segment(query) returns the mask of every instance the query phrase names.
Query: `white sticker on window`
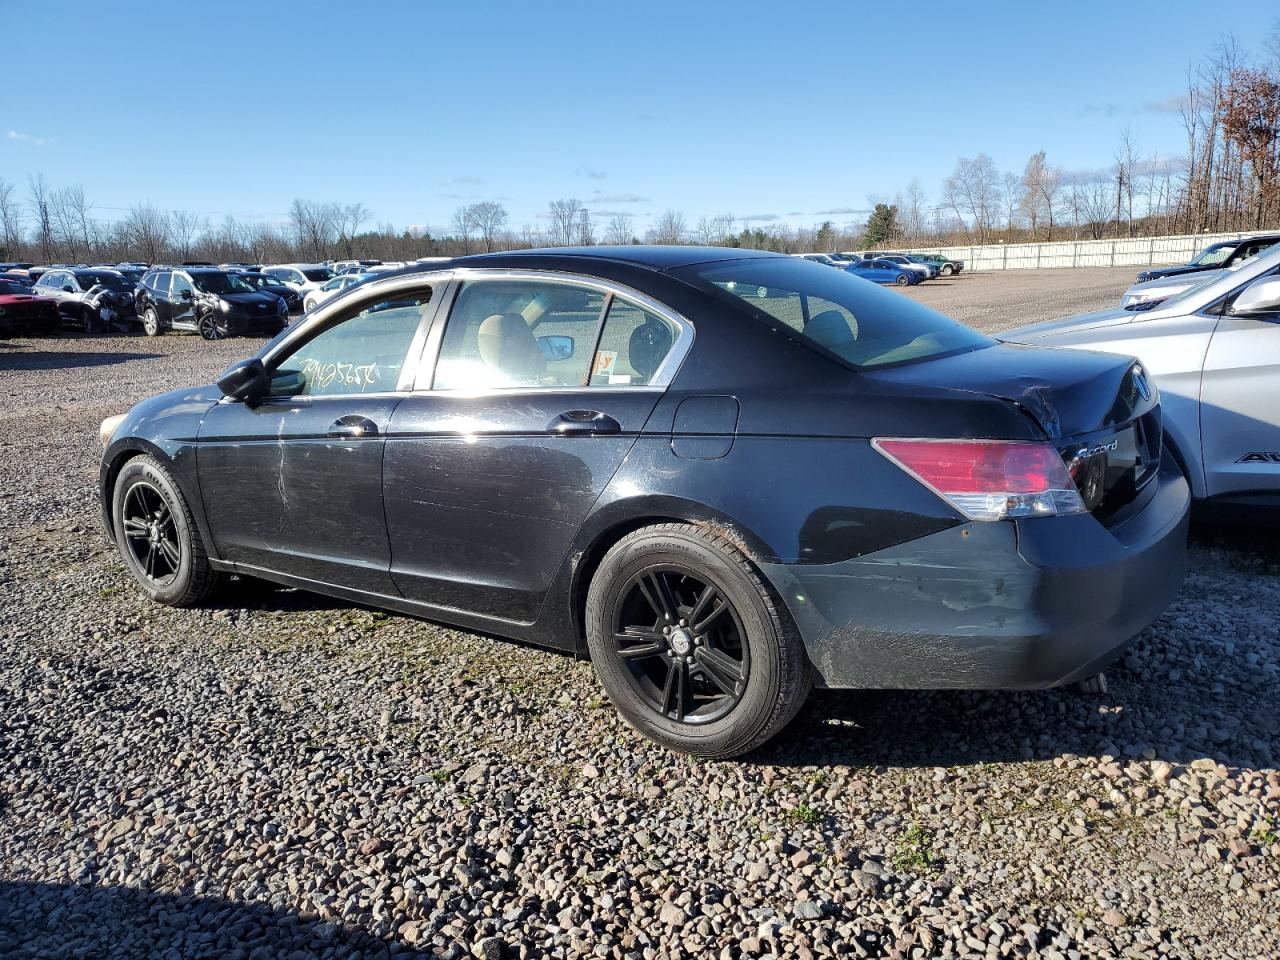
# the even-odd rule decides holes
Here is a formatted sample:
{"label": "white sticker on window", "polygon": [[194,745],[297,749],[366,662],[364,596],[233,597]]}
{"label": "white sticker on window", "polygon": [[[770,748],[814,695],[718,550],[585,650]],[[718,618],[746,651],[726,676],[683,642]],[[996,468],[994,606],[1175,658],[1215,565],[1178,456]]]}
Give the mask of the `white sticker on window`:
{"label": "white sticker on window", "polygon": [[630,384],[632,377],[627,374],[611,374],[608,379],[608,384]]}

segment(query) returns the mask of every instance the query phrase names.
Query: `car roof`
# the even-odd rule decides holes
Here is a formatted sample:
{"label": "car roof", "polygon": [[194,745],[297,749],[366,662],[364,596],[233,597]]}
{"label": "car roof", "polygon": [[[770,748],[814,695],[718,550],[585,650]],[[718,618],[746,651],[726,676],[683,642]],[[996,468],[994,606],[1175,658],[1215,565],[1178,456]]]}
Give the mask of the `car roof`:
{"label": "car roof", "polygon": [[564,269],[567,263],[581,263],[584,267],[592,264],[623,264],[659,272],[690,265],[740,259],[781,258],[788,255],[750,249],[703,246],[651,245],[602,245],[586,247],[535,248],[464,256],[436,263],[412,263],[402,269],[378,275],[385,276],[470,267],[499,267],[508,266],[525,268]]}

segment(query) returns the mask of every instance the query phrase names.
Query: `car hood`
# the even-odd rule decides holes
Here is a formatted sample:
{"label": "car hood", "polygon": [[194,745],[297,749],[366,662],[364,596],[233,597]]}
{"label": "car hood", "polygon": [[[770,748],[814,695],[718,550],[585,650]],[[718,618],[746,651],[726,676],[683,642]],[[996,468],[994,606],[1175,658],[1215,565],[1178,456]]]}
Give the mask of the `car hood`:
{"label": "car hood", "polygon": [[1098,352],[999,343],[992,347],[869,374],[875,378],[920,388],[937,387],[1004,399],[1013,403],[1034,419],[1049,439],[1077,436],[1126,422],[1156,403],[1155,388],[1145,381],[1134,358]]}
{"label": "car hood", "polygon": [[1023,326],[999,333],[994,336],[1006,343],[1028,344],[1041,343],[1061,335],[1072,334],[1087,330],[1114,326],[1132,322],[1144,313],[1117,307]]}
{"label": "car hood", "polygon": [[1143,271],[1141,275],[1151,279],[1156,279],[1190,273],[1200,272],[1211,269],[1218,269],[1213,267],[1184,264],[1166,267],[1154,268]]}
{"label": "car hood", "polygon": [[237,306],[248,309],[252,309],[259,305],[274,306],[279,298],[272,294],[256,291],[254,292],[239,292],[219,295],[222,300]]}
{"label": "car hood", "polygon": [[36,295],[14,294],[0,294],[0,305],[7,305],[34,302],[46,302],[50,303],[54,302],[53,298],[44,297]]}

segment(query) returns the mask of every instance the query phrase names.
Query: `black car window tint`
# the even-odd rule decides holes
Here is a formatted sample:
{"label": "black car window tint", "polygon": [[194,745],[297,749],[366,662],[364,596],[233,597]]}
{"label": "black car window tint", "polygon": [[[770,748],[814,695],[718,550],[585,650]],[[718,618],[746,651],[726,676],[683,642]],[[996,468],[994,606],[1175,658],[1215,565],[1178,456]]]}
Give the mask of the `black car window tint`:
{"label": "black car window tint", "polygon": [[533,387],[581,387],[587,380],[606,299],[603,293],[574,285],[533,281],[481,281],[464,285],[447,320],[432,389],[481,389]]}
{"label": "black car window tint", "polygon": [[279,362],[273,381],[288,382],[288,372],[301,374],[300,381],[293,383],[287,393],[296,396],[328,396],[388,392],[396,389],[411,345],[431,295],[429,290],[374,304],[317,334]]}
{"label": "black car window tint", "polygon": [[182,291],[187,290],[192,290],[192,285],[185,275],[180,273],[173,273],[171,283],[171,293],[176,296],[181,295]]}
{"label": "black car window tint", "polygon": [[162,271],[157,276],[155,283],[155,289],[157,293],[168,295],[171,280],[171,273],[167,271]]}
{"label": "black car window tint", "polygon": [[675,343],[679,329],[672,322],[625,300],[616,297],[611,301],[592,365],[589,382],[591,386],[641,386],[649,383]]}

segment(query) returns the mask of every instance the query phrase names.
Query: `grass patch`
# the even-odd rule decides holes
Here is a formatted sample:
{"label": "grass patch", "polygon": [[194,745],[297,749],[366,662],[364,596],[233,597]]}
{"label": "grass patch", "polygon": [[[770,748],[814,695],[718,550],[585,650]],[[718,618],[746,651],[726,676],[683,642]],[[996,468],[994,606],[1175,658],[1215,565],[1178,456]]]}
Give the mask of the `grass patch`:
{"label": "grass patch", "polygon": [[820,824],[824,819],[824,815],[818,810],[808,805],[803,803],[785,812],[785,818],[793,824],[812,825]]}
{"label": "grass patch", "polygon": [[892,857],[892,864],[899,872],[922,872],[932,869],[937,863],[937,857],[933,850],[933,843],[931,834],[914,822],[905,833]]}

